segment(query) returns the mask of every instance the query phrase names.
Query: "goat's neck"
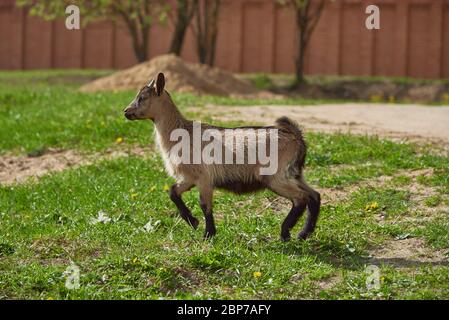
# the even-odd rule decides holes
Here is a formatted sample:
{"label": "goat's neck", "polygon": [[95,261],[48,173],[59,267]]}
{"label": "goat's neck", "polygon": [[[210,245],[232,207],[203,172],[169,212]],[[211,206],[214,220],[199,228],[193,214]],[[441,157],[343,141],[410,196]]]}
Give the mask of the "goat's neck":
{"label": "goat's neck", "polygon": [[154,121],[155,127],[160,138],[160,142],[162,143],[164,147],[169,147],[170,143],[171,145],[170,139],[170,135],[173,130],[184,127],[187,120],[183,116],[174,103],[169,98],[164,108],[164,112],[157,117]]}

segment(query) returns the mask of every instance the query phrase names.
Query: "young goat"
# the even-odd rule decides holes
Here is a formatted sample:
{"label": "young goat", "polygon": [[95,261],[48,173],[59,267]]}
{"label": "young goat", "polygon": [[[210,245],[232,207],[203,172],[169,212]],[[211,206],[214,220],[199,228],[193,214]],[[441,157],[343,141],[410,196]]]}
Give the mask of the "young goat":
{"label": "young goat", "polygon": [[[196,186],[199,190],[200,196],[200,206],[204,214],[206,226],[204,237],[208,238],[216,234],[216,229],[212,213],[213,193],[214,188],[225,189],[240,194],[260,190],[266,188],[292,201],[292,208],[283,222],[281,229],[281,240],[286,241],[290,239],[290,231],[295,225],[307,206],[308,214],[305,226],[298,235],[298,239],[306,239],[314,230],[320,210],[320,194],[305,183],[302,173],[306,154],[306,146],[301,131],[296,123],[285,117],[278,119],[275,126],[265,127],[240,127],[241,131],[227,128],[201,124],[201,133],[208,129],[215,129],[223,136],[230,131],[234,143],[239,144],[239,136],[243,130],[253,129],[258,138],[269,140],[268,135],[260,136],[260,130],[276,129],[277,135],[277,169],[272,175],[261,175],[259,170],[263,167],[259,160],[251,164],[247,163],[233,164],[225,163],[188,161],[184,162],[174,161],[170,152],[177,142],[172,140],[171,135],[177,129],[187,130],[191,138],[195,127],[195,123],[184,118],[173,102],[168,92],[164,90],[165,78],[163,74],[159,73],[156,82],[152,80],[149,84],[141,88],[136,97],[124,111],[125,117],[130,120],[151,119],[155,125],[156,138],[165,163],[166,170],[177,182],[170,188],[170,198],[176,206],[182,218],[196,230],[199,223],[182,200],[181,195]],[[193,137],[189,140],[190,151],[198,148],[205,149],[204,141],[196,141],[196,146]],[[243,147],[245,155],[249,154],[248,143],[243,140]],[[190,153],[187,157],[192,160]]]}

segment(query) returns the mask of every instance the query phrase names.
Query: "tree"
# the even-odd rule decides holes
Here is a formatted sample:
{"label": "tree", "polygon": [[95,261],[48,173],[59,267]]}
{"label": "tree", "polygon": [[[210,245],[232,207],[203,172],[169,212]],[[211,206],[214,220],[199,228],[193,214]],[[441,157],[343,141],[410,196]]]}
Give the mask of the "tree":
{"label": "tree", "polygon": [[184,40],[186,32],[197,9],[198,4],[198,0],[176,0],[176,8],[174,25],[174,30],[172,38],[169,52],[175,54],[179,56],[181,53]]}
{"label": "tree", "polygon": [[312,34],[321,16],[327,0],[282,0],[281,3],[285,3],[294,8],[296,20],[296,27],[298,36],[297,51],[297,55],[295,61],[295,65],[296,81],[298,84],[304,82],[304,60],[307,47]]}
{"label": "tree", "polygon": [[[167,7],[162,0],[79,0],[75,3],[80,9],[80,15],[83,26],[93,20],[97,20],[106,18],[111,19],[119,19],[124,21],[130,34],[135,55],[138,61],[142,62],[148,59],[149,42],[148,44],[149,34],[152,24],[156,21],[162,21],[166,19],[167,13]],[[65,8],[74,2],[69,0],[18,0],[18,5],[30,7],[30,15],[39,16],[47,20],[53,20],[57,18],[65,16]]]}
{"label": "tree", "polygon": [[208,65],[213,66],[215,61],[215,56],[216,42],[218,30],[218,17],[221,4],[221,0],[202,0],[196,8],[195,19],[193,26],[193,30],[195,37],[198,57],[200,62]]}

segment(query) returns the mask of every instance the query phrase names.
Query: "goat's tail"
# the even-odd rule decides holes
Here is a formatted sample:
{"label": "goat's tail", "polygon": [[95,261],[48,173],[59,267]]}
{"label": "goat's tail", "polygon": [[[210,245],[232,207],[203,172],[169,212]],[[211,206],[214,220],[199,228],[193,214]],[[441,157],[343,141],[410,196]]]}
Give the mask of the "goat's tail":
{"label": "goat's tail", "polygon": [[303,135],[302,131],[297,123],[285,116],[277,119],[275,123],[282,130],[284,130],[294,135],[296,139],[299,143],[299,148],[296,161],[300,171],[304,166],[307,150],[307,146],[305,141]]}

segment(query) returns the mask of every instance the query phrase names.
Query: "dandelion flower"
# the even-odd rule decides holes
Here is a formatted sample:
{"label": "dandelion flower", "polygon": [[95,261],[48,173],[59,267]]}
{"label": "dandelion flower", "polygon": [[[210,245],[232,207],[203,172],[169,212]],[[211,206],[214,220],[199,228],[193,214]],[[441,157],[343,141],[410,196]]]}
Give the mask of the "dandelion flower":
{"label": "dandelion flower", "polygon": [[373,211],[379,208],[379,204],[377,202],[373,202],[368,204],[365,206],[365,211]]}
{"label": "dandelion flower", "polygon": [[443,94],[442,98],[444,103],[445,101],[446,103],[449,102],[449,94],[447,93],[446,93],[444,94]]}
{"label": "dandelion flower", "polygon": [[253,273],[253,277],[256,278],[258,278],[262,276],[262,273],[258,271],[257,271]]}
{"label": "dandelion flower", "polygon": [[163,188],[164,191],[169,191],[170,189],[170,188],[166,183]]}
{"label": "dandelion flower", "polygon": [[118,144],[121,144],[122,143],[124,139],[122,137],[118,137],[116,140],[117,145]]}

